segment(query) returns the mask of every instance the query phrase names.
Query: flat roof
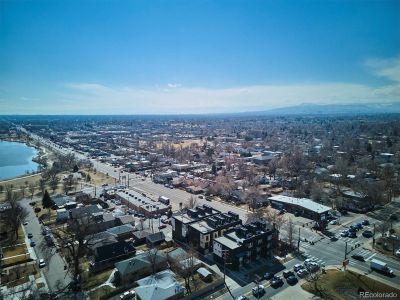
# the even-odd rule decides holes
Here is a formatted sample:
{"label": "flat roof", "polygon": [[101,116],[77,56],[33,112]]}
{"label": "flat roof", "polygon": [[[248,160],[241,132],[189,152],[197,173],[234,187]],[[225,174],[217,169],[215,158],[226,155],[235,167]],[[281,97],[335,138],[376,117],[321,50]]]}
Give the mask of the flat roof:
{"label": "flat roof", "polygon": [[331,210],[331,208],[329,207],[315,202],[310,199],[304,198],[298,198],[280,195],[276,195],[268,198],[269,200],[274,201],[282,202],[283,203],[296,205],[302,207],[306,209],[320,214]]}
{"label": "flat roof", "polygon": [[195,229],[201,232],[202,233],[206,233],[211,232],[215,230],[215,228],[208,225],[206,221],[202,220],[188,225]]}
{"label": "flat roof", "polygon": [[223,245],[232,250],[240,247],[241,245],[240,246],[237,242],[230,239],[224,236],[221,237],[217,238],[216,237],[215,241]]}
{"label": "flat roof", "polygon": [[117,192],[117,195],[136,206],[136,207],[140,207],[150,212],[154,212],[158,210],[168,209],[168,206],[160,202],[154,201],[150,198],[146,197],[139,193],[133,190],[127,189],[125,189],[125,190]]}

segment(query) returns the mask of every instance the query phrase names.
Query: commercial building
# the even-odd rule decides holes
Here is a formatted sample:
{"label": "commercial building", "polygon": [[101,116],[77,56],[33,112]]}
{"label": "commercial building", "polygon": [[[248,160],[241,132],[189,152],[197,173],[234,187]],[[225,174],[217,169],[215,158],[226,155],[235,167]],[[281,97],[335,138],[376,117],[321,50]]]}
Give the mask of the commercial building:
{"label": "commercial building", "polygon": [[329,207],[318,203],[306,198],[297,198],[286,196],[281,195],[277,195],[268,198],[270,202],[272,207],[280,210],[284,209],[289,212],[293,213],[297,213],[304,217],[315,221],[320,229],[324,229],[326,227],[328,220],[327,222],[328,212],[332,209]]}
{"label": "commercial building", "polygon": [[275,247],[278,239],[278,232],[273,225],[264,221],[257,221],[252,223],[238,226],[224,233],[223,236],[216,238],[213,243],[213,259],[223,265],[225,259],[226,266],[232,269],[238,270],[242,267],[247,265],[262,258],[267,259],[272,257],[272,251]]}
{"label": "commercial building", "polygon": [[153,200],[135,191],[128,189],[124,189],[126,190],[119,191],[115,194],[115,198],[121,201],[121,203],[134,210],[140,213],[144,214],[145,217],[152,217],[158,215],[165,214],[169,210],[168,206],[162,203]]}
{"label": "commercial building", "polygon": [[214,209],[205,203],[203,206],[199,206],[193,209],[188,209],[173,215],[172,219],[173,239],[179,241],[189,244],[202,253],[207,254],[212,252],[213,240],[223,235],[224,232],[241,224],[241,221],[238,214],[232,212],[224,213]]}

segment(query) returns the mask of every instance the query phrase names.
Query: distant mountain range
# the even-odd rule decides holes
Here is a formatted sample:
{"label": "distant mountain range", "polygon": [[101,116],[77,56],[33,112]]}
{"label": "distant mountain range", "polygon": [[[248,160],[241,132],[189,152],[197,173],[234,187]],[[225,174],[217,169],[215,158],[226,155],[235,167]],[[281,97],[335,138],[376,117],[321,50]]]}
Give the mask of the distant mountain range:
{"label": "distant mountain range", "polygon": [[238,114],[245,115],[349,115],[353,114],[357,115],[368,114],[377,114],[400,113],[400,103],[376,104],[347,104],[349,105],[335,104],[321,105],[315,104],[306,103],[294,106],[293,106],[262,111],[246,112],[240,113]]}

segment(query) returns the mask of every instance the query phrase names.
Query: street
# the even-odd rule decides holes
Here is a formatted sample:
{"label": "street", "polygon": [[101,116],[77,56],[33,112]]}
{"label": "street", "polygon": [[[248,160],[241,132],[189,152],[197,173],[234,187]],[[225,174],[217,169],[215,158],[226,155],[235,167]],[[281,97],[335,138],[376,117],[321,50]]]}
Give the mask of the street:
{"label": "street", "polygon": [[[37,263],[40,259],[44,259],[46,263],[45,267],[41,269],[43,272],[50,290],[54,292],[58,291],[60,288],[65,287],[69,283],[71,279],[64,269],[64,267],[66,264],[63,259],[56,251],[55,247],[49,248],[46,243],[42,234],[41,230],[41,226],[31,205],[29,205],[30,200],[25,198],[21,201],[21,205],[29,212],[29,216],[25,219],[28,223],[25,227],[25,231],[28,233],[32,233],[33,237],[31,240],[35,241],[36,245],[34,248],[35,253],[37,257]],[[37,200],[39,199],[35,199],[33,201]]]}

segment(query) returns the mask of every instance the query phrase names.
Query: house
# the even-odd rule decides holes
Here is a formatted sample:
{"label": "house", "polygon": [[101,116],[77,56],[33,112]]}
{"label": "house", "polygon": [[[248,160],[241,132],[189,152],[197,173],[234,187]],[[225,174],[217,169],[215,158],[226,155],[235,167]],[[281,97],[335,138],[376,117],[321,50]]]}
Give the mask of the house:
{"label": "house", "polygon": [[69,218],[69,211],[64,208],[60,209],[57,209],[57,216],[56,221],[60,223],[62,222],[66,222]]}
{"label": "house", "polygon": [[69,196],[59,194],[52,197],[52,201],[53,200],[55,206],[58,208],[63,208],[66,203],[74,201],[73,200],[73,198]]}
{"label": "house", "polygon": [[139,231],[137,231],[133,232],[134,244],[135,246],[142,245],[146,243],[146,239],[149,234],[150,236],[150,232],[143,230]]}
{"label": "house", "polygon": [[165,270],[155,274],[139,280],[137,281],[138,287],[134,289],[136,294],[137,299],[142,300],[168,300],[179,299],[183,297],[185,290],[181,283],[176,280],[176,275],[170,270]]}
{"label": "house", "polygon": [[114,274],[116,282],[123,284],[123,285],[132,283],[137,280],[144,277],[149,275],[154,272],[160,271],[166,269],[168,265],[166,256],[163,252],[153,249],[147,252],[139,254],[132,258],[115,263],[115,267],[117,270]]}
{"label": "house", "polygon": [[134,237],[133,236],[134,227],[132,225],[128,224],[126,225],[122,225],[110,228],[106,230],[108,233],[120,240],[122,239],[126,239]]}
{"label": "house", "polygon": [[192,255],[187,252],[183,249],[179,247],[167,253],[167,259],[170,265],[172,265],[176,266],[182,271],[184,271],[188,269],[188,268],[192,268],[194,270],[198,269],[201,266],[202,262],[198,259]]}
{"label": "house", "polygon": [[91,215],[102,211],[102,209],[96,205],[90,205],[88,206],[84,206],[75,208],[70,211],[70,218],[73,219],[77,219],[81,218],[85,216]]}
{"label": "house", "polygon": [[134,226],[135,224],[135,220],[134,216],[130,215],[121,215],[123,216],[118,216],[116,217],[118,225],[125,225],[129,224]]}
{"label": "house", "polygon": [[132,242],[128,241],[119,241],[111,239],[106,239],[92,247],[92,251],[93,255],[92,259],[91,268],[92,271],[101,269],[109,266],[116,261],[136,254],[136,250]]}
{"label": "house", "polygon": [[163,232],[161,231],[159,231],[159,232],[147,235],[146,240],[146,242],[149,247],[153,247],[157,246],[161,244],[165,241],[165,236]]}

